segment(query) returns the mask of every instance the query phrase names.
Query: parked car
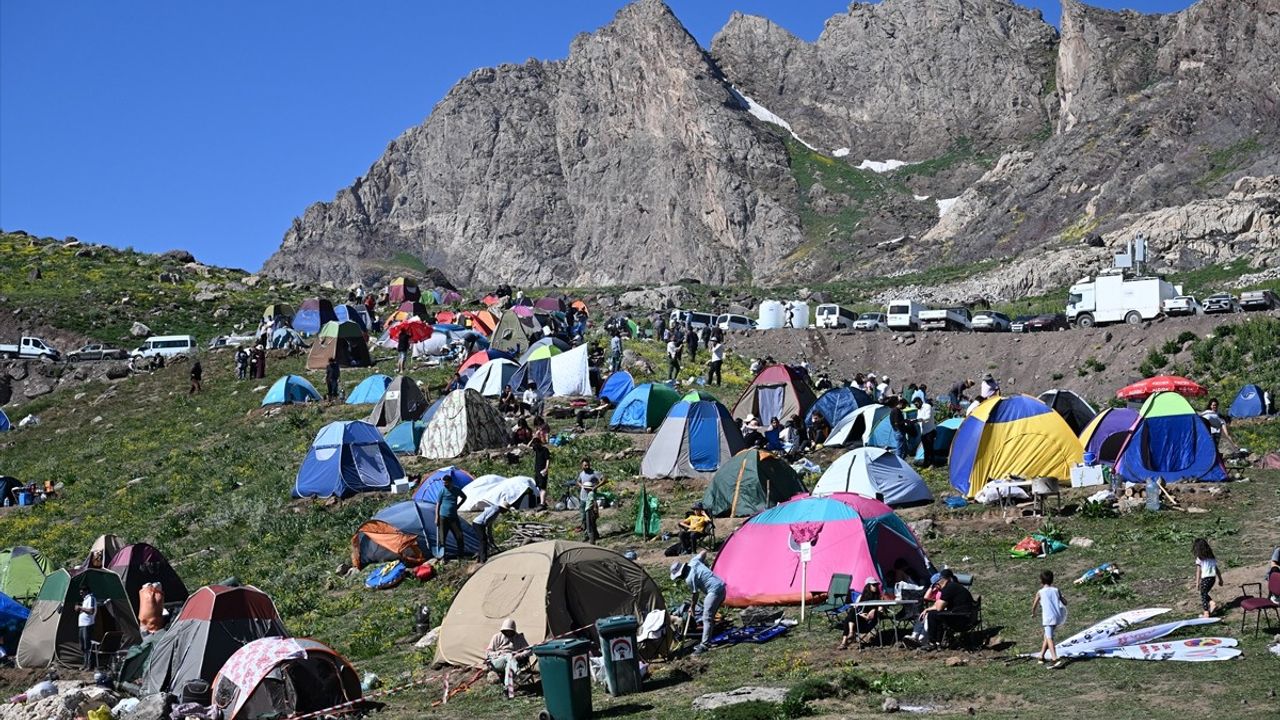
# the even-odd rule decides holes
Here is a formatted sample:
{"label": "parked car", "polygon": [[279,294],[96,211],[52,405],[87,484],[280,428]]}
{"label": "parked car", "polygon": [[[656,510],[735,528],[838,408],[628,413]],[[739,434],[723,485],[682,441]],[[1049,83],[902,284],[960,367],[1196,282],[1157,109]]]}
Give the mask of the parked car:
{"label": "parked car", "polygon": [[1206,298],[1203,302],[1203,310],[1205,314],[1217,314],[1224,313],[1243,312],[1243,309],[1235,296],[1228,293],[1216,293]]}
{"label": "parked car", "polygon": [[1010,324],[1010,331],[1016,333],[1027,332],[1026,324],[1036,316],[1028,315],[1020,315],[1013,319]]}
{"label": "parked car", "polygon": [[1065,315],[1061,313],[1049,313],[1036,316],[1027,321],[1024,326],[1024,331],[1029,332],[1037,331],[1066,330],[1069,326]]}
{"label": "parked car", "polygon": [[1171,316],[1178,316],[1197,315],[1202,313],[1203,309],[1199,302],[1193,297],[1188,295],[1180,295],[1164,300],[1162,304],[1162,309],[1165,314]]}
{"label": "parked car", "polygon": [[972,328],[974,331],[997,332],[1006,332],[1010,330],[1011,320],[1006,314],[993,311],[982,311],[974,315],[972,321]]}
{"label": "parked car", "polygon": [[67,354],[67,360],[71,362],[95,361],[107,359],[123,360],[128,358],[128,353],[121,349],[111,348],[102,344],[95,343],[86,345]]}
{"label": "parked car", "polygon": [[743,315],[726,313],[718,316],[716,320],[716,326],[725,331],[734,330],[750,330],[756,328],[756,321]]}
{"label": "parked car", "polygon": [[154,336],[146,339],[140,347],[131,352],[131,356],[142,358],[161,356],[168,358],[195,353],[198,347],[195,338],[189,335],[174,335],[172,336]]}
{"label": "parked car", "polygon": [[1239,303],[1242,308],[1246,310],[1272,310],[1280,307],[1280,299],[1273,290],[1266,289],[1262,290],[1252,291],[1242,293]]}
{"label": "parked car", "polygon": [[870,312],[860,314],[853,324],[853,329],[858,330],[874,331],[887,328],[887,316],[883,313]]}
{"label": "parked car", "polygon": [[254,345],[255,337],[246,335],[230,335],[228,336],[218,336],[212,339],[208,345],[208,349],[232,348],[236,348]]}
{"label": "parked car", "polygon": [[38,337],[30,336],[22,336],[18,344],[0,344],[0,358],[14,359],[16,358],[31,359],[46,358],[56,361],[62,358],[58,350]]}

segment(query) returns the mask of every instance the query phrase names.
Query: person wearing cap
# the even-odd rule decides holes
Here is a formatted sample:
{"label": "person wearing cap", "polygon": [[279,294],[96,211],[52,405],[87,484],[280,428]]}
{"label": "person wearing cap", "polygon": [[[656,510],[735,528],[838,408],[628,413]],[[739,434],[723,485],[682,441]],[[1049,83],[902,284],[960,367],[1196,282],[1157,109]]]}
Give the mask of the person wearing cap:
{"label": "person wearing cap", "polygon": [[682,552],[692,553],[695,549],[698,540],[708,535],[713,525],[712,519],[706,511],[703,503],[699,501],[692,505],[689,515],[678,524],[679,529],[679,538]]}
{"label": "person wearing cap", "polygon": [[712,572],[705,562],[705,550],[693,555],[688,562],[674,562],[670,569],[670,577],[672,581],[683,581],[694,594],[703,593],[702,618],[703,625],[701,641],[692,651],[697,654],[707,651],[714,630],[716,613],[726,597],[726,586],[723,580]]}
{"label": "person wearing cap", "polygon": [[943,569],[937,575],[938,599],[921,613],[928,648],[934,647],[941,639],[945,629],[963,630],[971,626],[974,600],[968,589],[962,586],[957,580],[952,569]]}
{"label": "person wearing cap", "polygon": [[[850,607],[845,619],[845,632],[838,647],[841,651],[847,648],[856,637],[859,647],[870,643],[871,637],[871,632],[876,626],[884,609],[877,607],[861,607]],[[883,599],[880,580],[874,576],[867,576],[863,588],[858,598],[858,602],[878,601]]]}
{"label": "person wearing cap", "polygon": [[579,497],[584,541],[593,544],[598,541],[599,537],[597,527],[598,513],[596,489],[602,482],[602,477],[592,468],[589,458],[583,458],[581,465],[581,471],[579,475],[580,496]]}
{"label": "person wearing cap", "polygon": [[495,672],[502,673],[504,684],[508,697],[514,697],[515,675],[528,661],[531,656],[531,649],[525,636],[517,631],[517,626],[514,618],[508,618],[503,621],[499,632],[492,637],[485,649],[486,661]]}
{"label": "person wearing cap", "polygon": [[492,528],[500,515],[510,510],[510,505],[504,501],[496,504],[491,504],[478,514],[471,522],[477,536],[478,543],[477,560],[482,564],[487,561],[492,539]]}

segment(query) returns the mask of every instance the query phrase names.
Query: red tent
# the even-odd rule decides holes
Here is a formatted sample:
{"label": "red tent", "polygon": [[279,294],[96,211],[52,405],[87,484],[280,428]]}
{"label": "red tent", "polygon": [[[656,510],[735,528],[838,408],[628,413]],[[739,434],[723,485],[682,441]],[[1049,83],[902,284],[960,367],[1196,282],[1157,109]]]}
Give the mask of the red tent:
{"label": "red tent", "polygon": [[1141,400],[1159,392],[1174,392],[1186,396],[1200,396],[1206,394],[1205,388],[1186,378],[1178,376],[1166,375],[1146,379],[1125,387],[1117,392],[1117,398],[1132,400]]}

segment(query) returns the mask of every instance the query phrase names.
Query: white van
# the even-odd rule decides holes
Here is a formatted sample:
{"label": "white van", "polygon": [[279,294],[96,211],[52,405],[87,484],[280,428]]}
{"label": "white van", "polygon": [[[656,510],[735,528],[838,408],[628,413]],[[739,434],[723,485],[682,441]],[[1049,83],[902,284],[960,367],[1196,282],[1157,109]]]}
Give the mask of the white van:
{"label": "white van", "polygon": [[920,325],[919,316],[920,312],[926,309],[923,305],[912,300],[902,299],[889,301],[887,308],[887,327],[892,330],[918,330]]}
{"label": "white van", "polygon": [[669,319],[671,324],[681,323],[695,330],[701,331],[703,328],[712,326],[716,321],[716,317],[713,315],[696,311],[682,310],[672,310]]}
{"label": "white van", "polygon": [[852,311],[835,304],[819,304],[816,309],[816,316],[815,325],[819,328],[836,328],[849,329],[853,328],[858,316]]}
{"label": "white van", "polygon": [[197,345],[195,338],[190,335],[174,335],[172,336],[153,336],[149,338],[139,347],[130,353],[134,357],[145,358],[159,356],[169,358],[181,355],[190,355],[196,353]]}
{"label": "white van", "polygon": [[716,319],[716,327],[726,331],[735,330],[748,330],[755,329],[756,325],[755,321],[745,316],[737,314],[726,313],[719,315]]}

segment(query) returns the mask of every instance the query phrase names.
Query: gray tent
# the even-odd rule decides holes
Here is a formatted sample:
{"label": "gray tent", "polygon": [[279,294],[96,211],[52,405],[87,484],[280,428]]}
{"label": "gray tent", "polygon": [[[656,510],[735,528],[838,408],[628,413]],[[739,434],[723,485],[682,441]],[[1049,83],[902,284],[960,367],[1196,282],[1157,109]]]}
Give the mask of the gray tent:
{"label": "gray tent", "polygon": [[490,348],[507,352],[518,354],[529,348],[533,339],[541,338],[541,332],[535,332],[532,328],[532,319],[527,323],[512,310],[505,310],[502,315],[490,338]]}
{"label": "gray tent", "polygon": [[502,416],[495,407],[491,405],[475,390],[459,389],[447,395],[423,432],[419,448],[420,454],[424,457],[435,459],[453,458],[481,450],[508,446],[509,435]]}
{"label": "gray tent", "polygon": [[411,378],[401,375],[394,378],[387,386],[383,395],[369,416],[368,422],[376,427],[384,435],[402,422],[420,419],[429,406],[428,402],[415,381]]}
{"label": "gray tent", "polygon": [[1040,394],[1039,400],[1060,414],[1074,433],[1078,436],[1089,424],[1097,414],[1093,407],[1079,395],[1069,390],[1053,389]]}
{"label": "gray tent", "polygon": [[18,648],[17,665],[23,668],[41,668],[56,664],[70,668],[80,668],[83,658],[79,644],[77,606],[81,599],[80,590],[86,587],[97,600],[93,638],[107,648],[123,649],[141,642],[141,635],[137,619],[120,577],[110,570],[94,569],[80,569],[73,574],[63,569],[50,574],[41,589],[25,625]]}

